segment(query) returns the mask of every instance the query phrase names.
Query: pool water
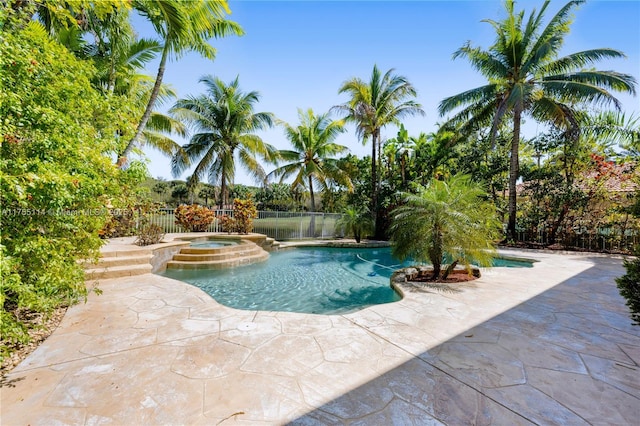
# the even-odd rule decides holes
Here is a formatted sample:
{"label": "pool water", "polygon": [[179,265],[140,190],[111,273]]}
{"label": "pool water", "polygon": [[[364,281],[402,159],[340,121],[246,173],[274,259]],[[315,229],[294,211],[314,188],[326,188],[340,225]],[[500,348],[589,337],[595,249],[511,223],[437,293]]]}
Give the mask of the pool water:
{"label": "pool water", "polygon": [[210,241],[192,242],[189,247],[198,248],[218,248],[232,245],[236,245],[237,243],[233,241],[219,241],[208,240]]}
{"label": "pool water", "polygon": [[[258,310],[326,314],[338,314],[350,312],[372,305],[395,302],[402,298],[390,287],[390,276],[394,270],[411,265],[412,261],[400,262],[392,257],[390,248],[366,249],[310,248],[299,248],[272,253],[268,261],[241,267],[218,270],[193,270],[169,269],[161,275],[192,284],[202,289],[223,305],[244,310]],[[527,262],[503,261],[500,266],[528,266]]]}

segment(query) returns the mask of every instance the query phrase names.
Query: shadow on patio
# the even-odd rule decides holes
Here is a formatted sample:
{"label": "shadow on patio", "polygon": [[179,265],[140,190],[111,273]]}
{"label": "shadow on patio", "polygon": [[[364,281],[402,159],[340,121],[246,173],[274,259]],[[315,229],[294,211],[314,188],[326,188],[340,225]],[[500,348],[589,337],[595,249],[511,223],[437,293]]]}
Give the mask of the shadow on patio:
{"label": "shadow on patio", "polygon": [[395,368],[294,420],[292,424],[429,424],[613,424],[620,425],[635,424],[640,416],[640,327],[632,326],[626,306],[615,285],[614,278],[624,273],[619,260],[598,256],[583,258],[594,263],[591,268],[425,352]]}

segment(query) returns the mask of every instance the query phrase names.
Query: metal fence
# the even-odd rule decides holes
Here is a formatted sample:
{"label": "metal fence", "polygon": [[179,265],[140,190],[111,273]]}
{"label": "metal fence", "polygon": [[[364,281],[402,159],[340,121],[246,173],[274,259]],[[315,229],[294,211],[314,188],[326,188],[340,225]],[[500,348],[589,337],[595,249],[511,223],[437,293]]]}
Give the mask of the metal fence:
{"label": "metal fence", "polygon": [[[277,240],[285,240],[315,238],[330,238],[343,236],[342,231],[334,226],[342,214],[332,213],[288,212],[270,211],[258,211],[258,217],[253,222],[253,232],[264,234]],[[166,233],[184,232],[182,228],[175,224],[174,209],[162,209],[151,217],[152,222],[160,225]],[[222,232],[219,221],[215,219],[207,231],[214,232]],[[233,210],[215,210],[216,216],[226,215],[233,217]]]}
{"label": "metal fence", "polygon": [[[556,238],[556,243],[565,248],[570,249],[598,252],[632,253],[635,247],[640,246],[640,235],[636,232],[627,232],[623,234],[606,229],[603,229],[596,233],[579,233],[568,231],[559,232]],[[535,243],[544,246],[550,245],[550,233],[545,230],[540,230],[534,233],[532,232],[518,232],[517,237],[519,242]]]}

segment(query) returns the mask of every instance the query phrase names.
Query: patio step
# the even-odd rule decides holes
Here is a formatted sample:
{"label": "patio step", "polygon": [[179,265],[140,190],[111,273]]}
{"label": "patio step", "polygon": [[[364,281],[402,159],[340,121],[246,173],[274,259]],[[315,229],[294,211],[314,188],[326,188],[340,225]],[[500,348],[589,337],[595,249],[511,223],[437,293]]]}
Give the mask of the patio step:
{"label": "patio step", "polygon": [[83,266],[85,270],[90,269],[111,268],[121,266],[147,264],[149,264],[153,256],[150,254],[146,254],[137,256],[118,257],[114,256],[108,257],[100,257],[97,263],[89,262],[84,262]]}
{"label": "patio step", "polygon": [[117,266],[90,268],[92,269],[85,269],[85,281],[91,281],[103,279],[117,278],[124,277],[141,275],[151,273],[152,269],[152,265],[148,263],[146,264],[130,264]]}

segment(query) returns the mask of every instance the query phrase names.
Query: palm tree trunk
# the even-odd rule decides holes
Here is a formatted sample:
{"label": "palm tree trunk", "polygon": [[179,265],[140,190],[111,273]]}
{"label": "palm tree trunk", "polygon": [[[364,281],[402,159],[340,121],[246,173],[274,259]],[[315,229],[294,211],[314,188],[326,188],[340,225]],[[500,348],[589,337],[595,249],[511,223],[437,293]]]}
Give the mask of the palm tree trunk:
{"label": "palm tree trunk", "polygon": [[315,198],[313,190],[312,178],[310,175],[308,178],[309,183],[310,197],[310,202],[311,212],[315,212],[316,211],[315,204]]}
{"label": "palm tree trunk", "polygon": [[160,90],[168,56],[169,48],[169,41],[165,41],[165,45],[163,51],[156,78],[151,94],[144,113],[134,135],[124,150],[120,155],[116,163],[118,167],[123,168],[126,163],[128,158],[136,143],[140,138],[145,128],[150,117]]}
{"label": "palm tree trunk", "polygon": [[370,209],[375,228],[374,234],[377,239],[379,228],[377,213],[378,202],[377,197],[378,187],[377,183],[376,162],[376,147],[378,136],[377,132],[374,131],[372,137],[372,148],[371,171],[372,188],[371,199],[371,207]]}
{"label": "palm tree trunk", "polygon": [[519,144],[521,121],[521,106],[517,105],[514,112],[513,131],[513,137],[511,147],[510,163],[509,182],[509,188],[508,211],[509,214],[507,230],[507,238],[516,241],[516,224],[517,202],[516,186],[519,173]]}
{"label": "palm tree trunk", "polygon": [[315,214],[313,214],[316,210],[315,203],[315,198],[313,189],[312,178],[310,175],[308,178],[309,182],[310,198],[310,209],[312,214],[310,220],[309,230],[308,231],[308,235],[311,236],[315,237]]}
{"label": "palm tree trunk", "polygon": [[223,174],[221,177],[220,198],[220,209],[224,209],[226,207],[224,206],[228,204],[228,193],[226,181],[226,176]]}

